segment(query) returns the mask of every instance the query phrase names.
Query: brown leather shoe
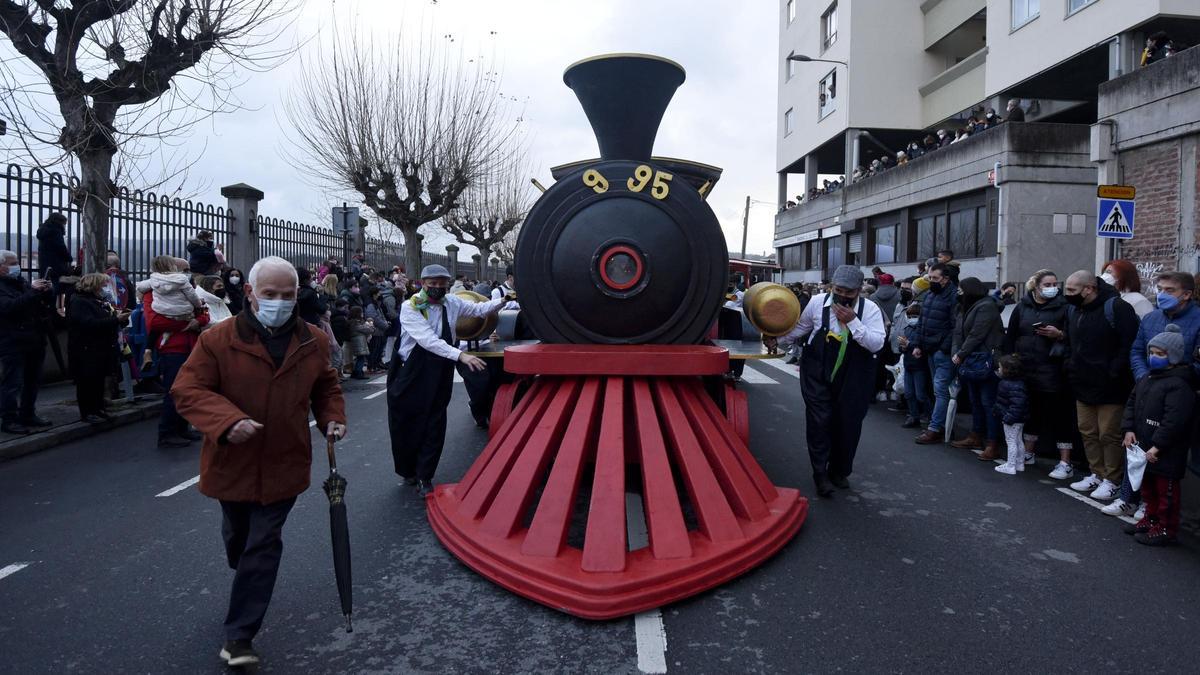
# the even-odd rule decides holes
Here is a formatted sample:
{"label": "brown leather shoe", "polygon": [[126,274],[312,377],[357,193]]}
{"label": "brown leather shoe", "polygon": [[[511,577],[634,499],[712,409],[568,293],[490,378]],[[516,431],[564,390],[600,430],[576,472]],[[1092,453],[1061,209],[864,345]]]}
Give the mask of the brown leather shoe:
{"label": "brown leather shoe", "polygon": [[917,444],[925,445],[930,444],[939,444],[943,442],[943,432],[938,431],[926,430],[916,437],[914,441]]}
{"label": "brown leather shoe", "polygon": [[977,449],[983,447],[983,441],[976,432],[971,432],[968,436],[960,440],[951,442],[952,447],[960,449]]}
{"label": "brown leather shoe", "polygon": [[988,441],[982,454],[978,455],[978,459],[982,461],[992,461],[1005,458],[999,453],[998,442],[996,441]]}

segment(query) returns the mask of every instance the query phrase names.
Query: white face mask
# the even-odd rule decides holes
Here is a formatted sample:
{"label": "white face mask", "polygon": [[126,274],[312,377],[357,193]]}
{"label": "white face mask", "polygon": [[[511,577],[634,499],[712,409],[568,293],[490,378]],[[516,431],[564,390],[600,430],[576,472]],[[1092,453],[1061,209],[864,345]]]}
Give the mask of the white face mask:
{"label": "white face mask", "polygon": [[1101,279],[1110,285],[1113,285],[1115,288],[1116,279],[1111,273],[1106,272],[1101,275]]}
{"label": "white face mask", "polygon": [[11,277],[17,277],[21,276],[21,267],[19,264],[8,266],[6,273]]}
{"label": "white face mask", "polygon": [[1052,299],[1056,297],[1059,293],[1059,289],[1056,285],[1051,287],[1041,288],[1040,292],[1043,298],[1048,299]]}
{"label": "white face mask", "polygon": [[914,326],[918,325],[919,321],[919,317],[909,317],[907,320],[907,326]]}
{"label": "white face mask", "polygon": [[269,328],[277,328],[282,326],[291,316],[297,303],[293,300],[271,299],[257,299],[258,308],[254,314],[261,324]]}
{"label": "white face mask", "polygon": [[229,277],[229,281],[232,285],[236,285],[240,284],[241,280],[240,276],[233,276]]}

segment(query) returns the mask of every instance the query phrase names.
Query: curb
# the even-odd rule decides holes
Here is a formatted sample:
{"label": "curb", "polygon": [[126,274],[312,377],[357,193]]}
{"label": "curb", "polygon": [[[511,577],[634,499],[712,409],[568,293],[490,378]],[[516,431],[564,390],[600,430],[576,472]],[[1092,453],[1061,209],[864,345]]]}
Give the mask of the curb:
{"label": "curb", "polygon": [[97,433],[129,425],[158,416],[162,408],[162,401],[159,399],[139,404],[112,414],[112,420],[104,424],[92,425],[82,422],[76,422],[51,428],[47,431],[35,433],[0,443],[0,462],[6,461],[45,450],[77,440],[89,437]]}

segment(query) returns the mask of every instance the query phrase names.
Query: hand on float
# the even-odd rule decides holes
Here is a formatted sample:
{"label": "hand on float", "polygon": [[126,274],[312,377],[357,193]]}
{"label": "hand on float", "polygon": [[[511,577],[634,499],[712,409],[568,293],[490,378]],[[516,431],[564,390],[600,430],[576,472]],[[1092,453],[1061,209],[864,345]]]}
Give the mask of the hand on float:
{"label": "hand on float", "polygon": [[469,369],[474,372],[478,372],[483,371],[486,367],[486,363],[481,359],[462,351],[459,358],[459,362],[463,363]]}

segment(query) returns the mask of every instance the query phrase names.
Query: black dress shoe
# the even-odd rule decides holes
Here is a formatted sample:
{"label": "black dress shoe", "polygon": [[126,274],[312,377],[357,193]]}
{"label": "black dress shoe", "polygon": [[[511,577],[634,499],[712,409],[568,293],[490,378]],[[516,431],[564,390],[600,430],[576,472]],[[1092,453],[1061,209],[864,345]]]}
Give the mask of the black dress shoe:
{"label": "black dress shoe", "polygon": [[841,476],[837,475],[830,475],[829,480],[834,486],[840,489],[848,489],[850,486],[846,477]]}
{"label": "black dress shoe", "polygon": [[827,498],[832,496],[834,492],[834,486],[827,476],[819,476],[814,478],[817,492],[819,496]]}
{"label": "black dress shoe", "polygon": [[21,419],[20,421],[24,426],[42,428],[53,426],[53,422],[35,414],[29,417]]}
{"label": "black dress shoe", "polygon": [[0,425],[0,432],[18,435],[26,435],[31,433],[31,429],[30,429],[24,425],[17,422],[7,422]]}
{"label": "black dress shoe", "polygon": [[190,442],[186,439],[176,436],[160,436],[157,443],[157,447],[160,449],[175,448],[183,448],[189,446]]}
{"label": "black dress shoe", "polygon": [[103,424],[107,422],[107,419],[96,414],[89,414],[81,417],[81,421],[82,421],[88,424],[95,425]]}
{"label": "black dress shoe", "polygon": [[432,493],[433,491],[433,487],[430,481],[423,480],[419,480],[417,484],[417,493],[423,498]]}

